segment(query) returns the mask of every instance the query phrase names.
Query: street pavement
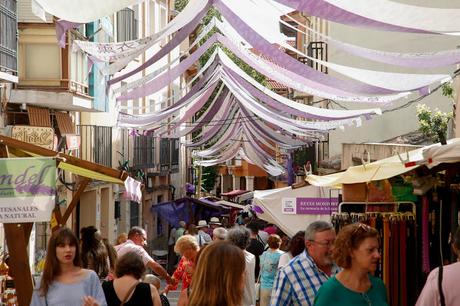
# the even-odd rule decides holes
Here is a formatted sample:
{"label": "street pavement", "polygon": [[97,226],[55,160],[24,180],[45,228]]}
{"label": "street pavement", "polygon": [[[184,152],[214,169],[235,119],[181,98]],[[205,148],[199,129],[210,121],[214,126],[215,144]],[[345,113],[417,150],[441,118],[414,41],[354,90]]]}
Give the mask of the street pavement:
{"label": "street pavement", "polygon": [[[175,290],[173,291],[169,291],[168,295],[167,295],[169,302],[171,306],[177,306],[178,299],[179,299],[180,292],[179,290]],[[163,279],[161,282],[161,290],[159,291],[163,291],[165,287],[166,284]],[[182,285],[179,285],[179,289],[180,287]]]}

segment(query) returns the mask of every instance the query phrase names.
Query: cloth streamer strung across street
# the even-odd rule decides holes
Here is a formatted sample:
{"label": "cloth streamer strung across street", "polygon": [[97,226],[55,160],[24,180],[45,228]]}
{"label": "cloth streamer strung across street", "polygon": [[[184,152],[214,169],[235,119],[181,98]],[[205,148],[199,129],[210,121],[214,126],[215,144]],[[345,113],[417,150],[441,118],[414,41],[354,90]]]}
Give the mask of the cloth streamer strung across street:
{"label": "cloth streamer strung across street", "polygon": [[452,34],[460,33],[460,26],[452,21],[460,19],[460,9],[443,9],[410,5],[387,0],[375,0],[370,7],[369,2],[365,0],[348,1],[334,0],[275,0],[294,9],[305,12],[311,15],[326,19],[332,21],[360,27],[369,27],[381,30],[420,33],[429,33]]}
{"label": "cloth streamer strung across street", "polygon": [[[445,50],[433,52],[426,52],[406,53],[385,51],[367,48],[360,46],[340,41],[324,34],[304,25],[300,25],[306,28],[309,32],[319,36],[332,46],[353,55],[374,61],[396,66],[422,69],[442,67],[456,64],[460,62],[460,49]],[[297,32],[308,36],[309,34],[301,30],[282,20],[281,21],[282,24]],[[298,22],[294,19],[289,19],[295,23]]]}

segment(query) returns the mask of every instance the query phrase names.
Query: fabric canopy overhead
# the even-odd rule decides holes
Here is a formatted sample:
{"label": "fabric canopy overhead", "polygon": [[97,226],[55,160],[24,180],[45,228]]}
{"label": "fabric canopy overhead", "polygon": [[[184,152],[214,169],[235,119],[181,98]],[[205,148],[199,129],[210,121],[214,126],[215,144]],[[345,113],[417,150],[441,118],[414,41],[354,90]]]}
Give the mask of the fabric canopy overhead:
{"label": "fabric canopy overhead", "polygon": [[310,223],[319,220],[330,221],[330,214],[320,215],[292,214],[282,214],[282,202],[283,198],[300,198],[304,197],[319,198],[330,198],[330,189],[321,187],[311,186],[307,186],[299,188],[293,189],[289,187],[267,190],[258,190],[254,191],[253,205],[260,207],[254,211],[264,211],[260,213],[257,213],[257,217],[278,226],[281,230],[291,237],[299,231],[304,231]]}
{"label": "fabric canopy overhead", "polygon": [[[424,52],[406,53],[385,51],[367,48],[337,40],[301,23],[289,15],[285,15],[289,20],[289,22],[280,19],[280,23],[296,32],[309,36],[312,33],[331,45],[348,53],[360,57],[379,62],[397,66],[415,68],[420,69],[442,67],[456,64],[460,62],[460,50],[458,49],[445,50],[432,52]],[[290,23],[300,25],[300,27],[295,27]],[[277,6],[272,6],[272,9],[278,10]],[[304,27],[308,33],[302,30]],[[281,42],[285,43],[286,39]]]}
{"label": "fabric canopy overhead", "polygon": [[430,33],[455,34],[460,33],[460,26],[453,20],[459,20],[460,16],[460,9],[450,9],[426,7],[405,4],[387,0],[374,0],[370,6],[367,0],[355,0],[351,1],[335,0],[277,0],[277,1],[300,11],[304,11],[308,14],[336,22],[356,26],[369,27],[381,30],[420,33]]}
{"label": "fabric canopy overhead", "polygon": [[[194,28],[193,22],[197,23],[201,16],[203,16],[208,9],[209,5],[207,0],[195,0],[185,7],[183,11],[172,20],[160,31],[147,37],[131,41],[122,42],[106,43],[83,41],[75,40],[75,45],[86,53],[90,55],[92,59],[105,62],[111,62],[107,72],[104,67],[103,72],[107,74],[112,74],[120,70],[140,54],[167,37],[176,32],[183,27]],[[162,52],[158,52],[160,59]],[[174,44],[172,42],[168,47]]]}
{"label": "fabric canopy overhead", "polygon": [[284,45],[292,51],[304,56],[310,60],[326,67],[345,76],[359,81],[368,84],[379,87],[401,92],[418,90],[422,92],[428,92],[429,86],[439,82],[445,82],[451,80],[450,76],[446,74],[424,74],[402,73],[391,72],[363,69],[338,64],[328,61],[323,61],[309,56],[286,44]]}
{"label": "fabric canopy overhead", "polygon": [[[460,50],[458,49],[445,50],[433,52],[428,52],[406,53],[385,51],[367,48],[337,40],[313,29],[307,26],[307,30],[312,33],[319,36],[331,45],[348,53],[353,55],[374,61],[396,66],[424,69],[427,68],[434,68],[452,65],[460,62]],[[307,33],[291,25],[287,22],[281,20],[281,23],[297,32],[307,35]],[[302,26],[304,26],[294,19],[289,19],[292,21]]]}
{"label": "fabric canopy overhead", "polygon": [[[358,80],[363,83],[397,92],[404,92],[424,89],[427,92],[428,86],[437,82],[449,80],[450,76],[445,74],[424,74],[402,73],[388,72],[356,68],[348,66],[336,64],[329,61],[323,61],[309,56],[286,43],[286,39],[277,41],[280,46],[310,60],[326,67],[352,79]],[[221,22],[216,19],[215,23],[218,29],[226,36],[234,41],[250,43],[240,37],[238,33],[232,32],[230,31],[231,27],[227,25],[225,19]]]}
{"label": "fabric canopy overhead", "polygon": [[[384,23],[391,24],[401,27],[411,28],[428,32],[448,34],[457,32],[460,33],[460,25],[452,21],[460,19],[460,9],[451,9],[427,7],[413,5],[409,5],[388,0],[373,0],[371,7],[368,1],[364,0],[343,1],[341,0],[324,0],[324,1],[341,9],[347,12]],[[307,5],[308,0],[303,2]]]}
{"label": "fabric canopy overhead", "polygon": [[140,3],[143,0],[106,0],[102,1],[86,0],[32,0],[37,6],[48,13],[65,20],[80,23],[86,23],[91,22],[114,13],[126,7]]}

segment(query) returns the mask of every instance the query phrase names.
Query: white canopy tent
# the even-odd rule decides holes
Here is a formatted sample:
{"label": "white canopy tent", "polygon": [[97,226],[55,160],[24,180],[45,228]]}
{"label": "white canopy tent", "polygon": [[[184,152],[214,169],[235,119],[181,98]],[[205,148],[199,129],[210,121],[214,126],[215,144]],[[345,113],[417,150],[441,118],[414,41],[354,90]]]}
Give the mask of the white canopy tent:
{"label": "white canopy tent", "polygon": [[[297,232],[303,230],[312,222],[319,220],[330,221],[331,214],[337,210],[338,190],[308,185],[304,187],[293,189],[289,187],[267,190],[258,190],[254,191],[253,205],[257,206],[255,210],[259,218],[276,225],[291,238]],[[294,199],[304,199],[313,199],[321,201],[325,208],[320,214],[298,214],[291,212],[286,212],[286,203]],[[264,213],[259,213],[259,207]],[[319,205],[317,202],[314,206]]]}

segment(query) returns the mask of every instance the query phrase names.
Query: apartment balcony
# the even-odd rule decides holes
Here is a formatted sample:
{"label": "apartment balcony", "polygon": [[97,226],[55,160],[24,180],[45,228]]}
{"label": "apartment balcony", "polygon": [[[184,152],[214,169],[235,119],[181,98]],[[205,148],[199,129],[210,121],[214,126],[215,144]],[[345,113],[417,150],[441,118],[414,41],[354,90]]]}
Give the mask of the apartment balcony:
{"label": "apartment balcony", "polygon": [[79,152],[79,157],[85,160],[103,165],[108,167],[112,167],[112,127],[91,125],[77,125],[77,134],[81,137],[81,142]]}
{"label": "apartment balcony", "polygon": [[146,177],[155,176],[164,176],[179,171],[179,139],[173,138],[159,138],[149,135],[144,135],[135,133],[131,130],[124,129],[119,131],[119,135],[118,140],[114,147],[113,151],[119,152],[119,158],[118,164],[126,167],[125,170],[137,173],[139,169],[144,172]]}
{"label": "apartment balcony", "polygon": [[134,150],[133,163],[132,167],[135,169],[155,168],[156,155],[155,152],[155,138],[151,136],[138,135],[140,136],[135,136],[134,141],[134,145],[133,152]]}
{"label": "apartment balcony", "polygon": [[170,168],[171,156],[171,152],[170,139],[165,138],[161,138],[163,139],[160,139],[160,173],[165,173],[169,172]]}
{"label": "apartment balcony", "polygon": [[17,18],[17,6],[15,0],[4,0],[0,2],[0,76],[0,81],[16,83],[18,82],[17,55],[17,48],[18,44],[17,37],[17,31],[18,27]]}
{"label": "apartment balcony", "polygon": [[[20,23],[19,28],[19,52],[18,70],[19,82],[11,94],[10,103],[26,104],[53,109],[72,111],[95,111],[93,100],[89,93],[88,74],[88,64],[86,55],[80,51],[75,52],[71,50],[72,37],[67,37],[68,43],[67,47],[61,49],[57,44],[54,24],[50,23],[37,24],[33,23]],[[79,31],[84,31],[84,26]]]}
{"label": "apartment balcony", "polygon": [[[327,43],[320,41],[312,41],[307,46],[307,55],[312,58],[318,59],[324,61],[328,61],[328,50]],[[328,73],[328,68],[318,63],[308,59],[307,57],[302,57],[298,56],[297,59],[301,62],[309,66],[314,69],[323,73]],[[313,96],[310,94],[294,90],[293,89],[292,95],[292,99],[296,100],[300,100],[307,105],[313,101]]]}

